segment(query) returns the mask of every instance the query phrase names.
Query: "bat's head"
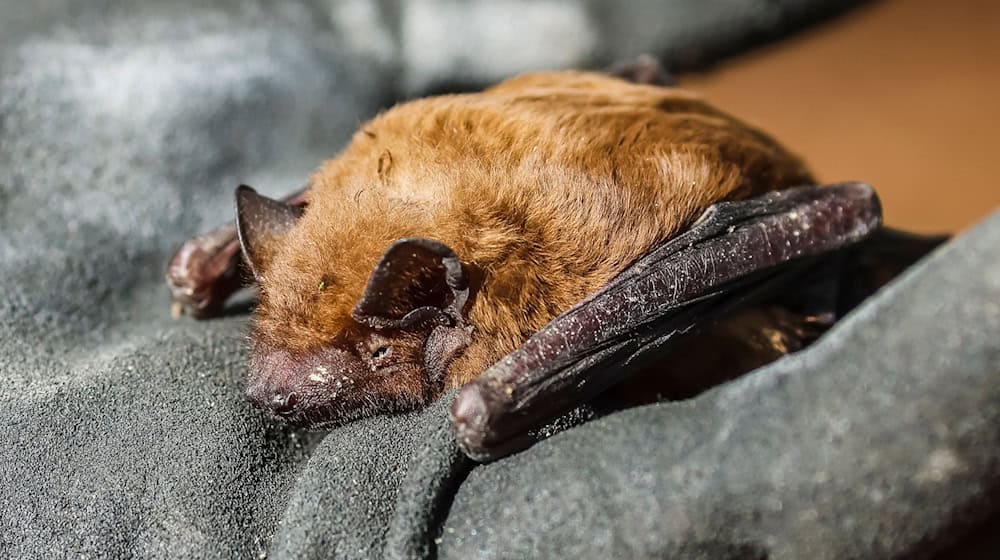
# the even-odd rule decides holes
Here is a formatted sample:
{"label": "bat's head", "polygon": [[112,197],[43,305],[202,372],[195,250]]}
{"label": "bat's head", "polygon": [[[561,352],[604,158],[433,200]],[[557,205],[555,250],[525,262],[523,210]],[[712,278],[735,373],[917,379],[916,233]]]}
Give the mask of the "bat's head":
{"label": "bat's head", "polygon": [[[237,225],[243,253],[262,290],[251,336],[252,354],[247,399],[294,424],[318,428],[331,427],[378,413],[410,410],[425,405],[442,392],[447,365],[468,345],[471,330],[462,314],[469,294],[465,273],[459,259],[447,246],[429,239],[407,238],[394,241],[377,261],[358,297],[340,281],[323,282],[324,263],[304,262],[297,265],[286,263],[281,270],[272,270],[275,248],[296,224],[303,210],[262,196],[245,186],[237,190]],[[340,263],[340,267],[357,267],[360,263]]]}

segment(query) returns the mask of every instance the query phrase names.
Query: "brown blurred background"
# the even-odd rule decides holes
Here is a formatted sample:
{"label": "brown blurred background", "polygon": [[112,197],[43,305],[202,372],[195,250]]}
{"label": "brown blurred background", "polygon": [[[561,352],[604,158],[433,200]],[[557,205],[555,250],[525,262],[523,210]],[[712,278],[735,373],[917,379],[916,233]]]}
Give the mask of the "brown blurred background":
{"label": "brown blurred background", "polygon": [[718,106],[765,129],[806,159],[822,182],[856,179],[872,183],[881,195],[888,225],[923,232],[954,232],[975,223],[1000,206],[1000,148],[994,128],[1000,123],[1000,0],[889,0],[855,11],[816,30],[734,60],[702,76],[682,77],[680,85],[700,92]]}

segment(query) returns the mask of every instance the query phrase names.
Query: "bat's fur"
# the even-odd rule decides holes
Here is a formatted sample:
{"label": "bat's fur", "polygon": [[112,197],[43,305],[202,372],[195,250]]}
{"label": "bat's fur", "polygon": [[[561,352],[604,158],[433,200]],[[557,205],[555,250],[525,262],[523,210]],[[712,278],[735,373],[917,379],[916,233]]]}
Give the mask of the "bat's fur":
{"label": "bat's fur", "polygon": [[[401,104],[362,126],[343,153],[323,165],[309,180],[308,209],[295,227],[262,250],[258,268],[261,296],[252,335],[259,349],[280,349],[291,357],[333,344],[371,349],[388,340],[398,345],[395,359],[418,361],[423,342],[406,333],[376,333],[350,317],[374,266],[393,239],[412,236],[437,239],[457,252],[472,282],[466,318],[474,328],[470,345],[447,368],[446,387],[464,385],[560,313],[599,288],[657,243],[674,236],[712,203],[814,182],[803,163],[764,133],[708,105],[697,96],[677,89],[635,84],[597,73],[560,72],[523,75],[480,93],[436,97]],[[432,396],[418,376],[398,379],[394,388],[413,406]]]}

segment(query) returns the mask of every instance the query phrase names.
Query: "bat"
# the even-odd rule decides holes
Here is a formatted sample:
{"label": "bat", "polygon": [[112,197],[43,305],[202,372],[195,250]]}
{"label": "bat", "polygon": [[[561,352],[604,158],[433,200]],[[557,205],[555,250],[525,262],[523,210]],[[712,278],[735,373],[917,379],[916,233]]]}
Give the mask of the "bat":
{"label": "bat", "polygon": [[368,416],[414,410],[459,387],[451,412],[457,440],[469,457],[488,461],[530,445],[537,429],[577,406],[616,391],[632,403],[688,395],[802,347],[882,281],[868,276],[890,276],[940,242],[890,233],[880,227],[880,207],[873,189],[859,182],[818,187],[802,161],[764,133],[715,108],[693,94],[666,86],[661,70],[647,59],[611,75],[583,72],[524,74],[479,93],[432,97],[400,104],[362,126],[342,153],[320,166],[303,190],[279,202],[241,185],[236,192],[236,223],[186,242],[169,263],[167,277],[177,309],[201,318],[218,313],[246,273],[260,286],[250,332],[251,358],[246,398],[293,425],[324,430]]}

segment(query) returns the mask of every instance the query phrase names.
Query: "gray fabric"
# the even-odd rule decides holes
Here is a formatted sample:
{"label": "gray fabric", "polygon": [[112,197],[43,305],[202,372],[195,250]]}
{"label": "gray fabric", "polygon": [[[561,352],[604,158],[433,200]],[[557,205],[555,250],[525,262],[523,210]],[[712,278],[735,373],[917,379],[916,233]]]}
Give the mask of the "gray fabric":
{"label": "gray fabric", "polygon": [[[537,490],[539,504],[523,509],[523,520],[547,519],[503,544],[504,527],[489,531],[476,524],[500,515],[521,518],[497,499],[521,507],[514,488],[497,487],[498,481],[529,480],[535,469],[594,449],[617,450],[623,478],[658,457],[677,464],[668,447],[648,457],[649,440],[634,442],[636,431],[662,429],[660,414],[668,415],[678,435],[701,421],[680,412],[712,407],[696,403],[633,411],[572,431],[509,461],[475,469],[456,452],[446,422],[446,399],[417,414],[363,421],[325,435],[292,432],[245,404],[242,395],[246,358],[244,305],[227,318],[203,322],[170,319],[162,274],[168,256],[182,240],[231,216],[232,187],[243,181],[274,195],[298,187],[315,164],[336,152],[359,122],[390,100],[445,83],[479,83],[532,67],[595,66],[646,51],[659,52],[678,65],[697,47],[719,53],[742,41],[779,34],[834,9],[834,2],[713,2],[676,2],[614,10],[615,2],[338,2],[49,0],[0,4],[0,556],[7,558],[70,557],[423,557],[436,553],[437,528],[446,516],[450,530],[441,534],[441,552],[451,556],[490,541],[514,548],[541,541],[540,530],[572,514],[595,523],[584,541],[599,549],[610,521],[585,516],[603,506],[579,504],[579,490]],[[634,512],[657,512],[672,502],[651,490],[655,477],[612,486],[638,499]],[[913,340],[971,364],[991,356],[985,346],[943,347],[950,339],[921,338],[915,314]],[[636,538],[633,514],[622,513],[614,537],[642,552],[660,545]],[[606,486],[612,463],[580,464],[572,472]],[[690,520],[724,522],[726,511],[710,509],[719,496],[690,511]],[[949,262],[970,277],[983,277],[961,250]],[[741,384],[762,395],[774,373]],[[573,527],[552,528],[552,543],[567,543]],[[866,352],[861,335],[837,335]],[[611,506],[626,498],[592,491]],[[997,232],[990,230],[969,242],[974,248]],[[962,326],[971,329],[979,318],[968,313]],[[764,515],[761,527],[771,532],[773,516]],[[956,458],[973,462],[956,443]],[[549,485],[566,478],[549,473]],[[432,25],[438,16],[453,27]]]}

